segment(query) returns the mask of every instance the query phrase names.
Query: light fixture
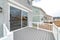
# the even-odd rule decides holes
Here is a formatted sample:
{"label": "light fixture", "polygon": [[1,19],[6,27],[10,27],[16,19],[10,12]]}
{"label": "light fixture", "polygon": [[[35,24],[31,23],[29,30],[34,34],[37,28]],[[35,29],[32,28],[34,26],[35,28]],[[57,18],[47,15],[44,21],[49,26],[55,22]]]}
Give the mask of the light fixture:
{"label": "light fixture", "polygon": [[0,12],[2,12],[2,7],[0,7]]}

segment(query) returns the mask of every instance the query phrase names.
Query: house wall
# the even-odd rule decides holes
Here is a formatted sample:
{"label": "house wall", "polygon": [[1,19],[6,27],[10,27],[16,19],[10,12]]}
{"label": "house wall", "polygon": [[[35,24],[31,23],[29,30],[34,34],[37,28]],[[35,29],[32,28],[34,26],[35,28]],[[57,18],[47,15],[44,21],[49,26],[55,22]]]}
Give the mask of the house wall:
{"label": "house wall", "polygon": [[[27,0],[22,0],[20,1],[20,0],[15,0],[15,2],[18,2],[19,4],[22,4],[24,7],[28,8],[29,10],[27,10],[21,7],[19,7],[21,5],[17,6],[18,7],[24,9],[24,10],[28,11],[28,26],[31,27],[32,24],[32,20],[31,20],[32,19],[32,2],[31,2],[31,5],[28,5]],[[14,1],[14,0],[13,0]],[[31,10],[31,11],[30,11]]]}
{"label": "house wall", "polygon": [[3,35],[3,29],[2,25],[3,19],[2,21],[3,16],[1,15],[4,15],[0,13],[0,37],[4,36]]}
{"label": "house wall", "polygon": [[[44,17],[45,13],[39,8],[38,7],[35,7],[33,6],[32,10],[33,10],[33,14],[32,14],[34,18],[32,19],[34,21],[34,18],[36,19],[35,22],[41,22],[42,20],[44,21],[43,18]],[[37,18],[39,19],[37,20]],[[39,18],[38,18],[39,17]]]}
{"label": "house wall", "polygon": [[28,27],[32,27],[32,16],[33,16],[31,11],[30,13],[29,11],[28,16]]}
{"label": "house wall", "polygon": [[[10,8],[9,1],[7,0],[0,0],[0,6],[1,6],[3,10],[1,14],[0,12],[0,34],[2,37],[2,31],[3,33],[2,29],[3,31],[2,27],[3,23],[6,24],[7,27],[10,31]],[[26,5],[27,4],[26,1],[23,0],[19,1],[21,0],[16,0],[16,2],[18,2],[27,7],[28,7],[30,10],[32,6]],[[19,6],[21,5],[19,5],[18,8],[21,8]],[[28,12],[29,13],[31,12],[27,10]],[[22,11],[24,9],[23,7]],[[13,3],[13,5],[14,5],[14,4]],[[31,3],[31,5],[32,5],[32,4]],[[16,6],[17,6],[17,5],[16,4]],[[30,19],[29,18],[29,20],[30,20]],[[30,22],[29,21],[29,23],[30,23]],[[29,15],[29,14],[28,14],[28,15]]]}
{"label": "house wall", "polygon": [[28,0],[13,0],[19,3],[20,4],[21,4],[26,7],[30,9],[32,9],[31,6],[32,8],[31,4],[32,6],[32,1],[30,1],[30,5],[28,4]]}
{"label": "house wall", "polygon": [[32,9],[33,10],[32,17],[32,26],[34,27],[38,27],[40,23],[43,23],[44,21],[45,12],[42,12],[44,11],[40,8],[33,6]]}
{"label": "house wall", "polygon": [[4,11],[3,9],[4,13],[4,19],[2,20],[4,20],[3,24],[4,22],[9,30],[10,30],[10,6],[8,4],[8,0],[5,0],[4,3]]}
{"label": "house wall", "polygon": [[[10,2],[10,4],[9,5],[21,10],[28,12],[28,26],[31,26],[31,17],[32,19],[31,15],[32,11],[27,10],[22,7],[19,5],[18,5],[15,3]],[[31,5],[32,6],[31,4],[30,8],[27,9],[31,9]],[[23,7],[28,7],[26,6],[25,6]]]}
{"label": "house wall", "polygon": [[[3,35],[3,24],[6,24],[7,27],[10,31],[10,6],[8,2],[10,1],[6,0],[0,0],[0,7],[2,7],[3,11],[2,9],[2,13],[0,13],[0,37],[4,36]],[[20,2],[20,0],[16,0],[16,2],[18,2],[27,7],[30,9],[31,9],[31,6],[28,5],[25,0],[21,0]],[[28,15],[31,13],[28,11],[29,14]],[[30,21],[30,19],[27,20]],[[19,6],[18,5],[18,7],[19,7]],[[29,23],[30,23],[30,22],[29,21]],[[29,24],[28,25],[29,27]]]}
{"label": "house wall", "polygon": [[[3,14],[4,12],[4,17],[3,21],[5,22],[2,22],[6,24],[8,29],[10,30],[10,5],[11,4],[15,5],[14,7],[17,6],[16,8],[23,10],[28,12],[28,16],[29,15],[31,11],[29,11],[25,9],[22,7],[19,6],[21,5],[16,5],[15,4],[9,1],[5,0],[4,0],[3,4],[4,3],[3,7],[4,5],[4,9],[3,12],[4,10]],[[16,0],[16,2],[21,3],[23,6],[29,8],[27,9],[31,9],[32,5],[31,7],[32,3],[31,5],[27,5],[26,1],[28,0],[24,1],[24,0],[19,1],[21,0]],[[28,21],[30,24],[29,20],[32,18],[28,18]],[[29,27],[29,24],[28,25]],[[10,3],[10,4],[9,4],[9,3]]]}
{"label": "house wall", "polygon": [[7,0],[0,0],[0,7],[2,7],[2,13],[0,13],[0,37],[3,36],[3,28],[2,30],[3,26],[2,26],[4,22],[8,27],[8,20],[9,22],[8,17],[8,9]]}

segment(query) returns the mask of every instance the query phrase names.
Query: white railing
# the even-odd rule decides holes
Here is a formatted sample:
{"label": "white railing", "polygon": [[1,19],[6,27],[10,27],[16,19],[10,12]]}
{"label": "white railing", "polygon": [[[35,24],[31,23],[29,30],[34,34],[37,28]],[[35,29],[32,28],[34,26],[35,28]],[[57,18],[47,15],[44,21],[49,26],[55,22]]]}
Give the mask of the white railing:
{"label": "white railing", "polygon": [[[0,38],[0,40],[13,40],[13,32],[10,32],[5,24],[3,24],[3,29],[4,37]],[[60,29],[58,29],[58,28],[53,22],[52,28],[53,26],[53,30],[52,31],[54,35],[55,39],[56,40],[60,40],[59,36],[60,38]]]}
{"label": "white railing", "polygon": [[58,40],[58,30],[57,26],[53,23],[53,30],[52,31],[54,35],[55,39],[56,40]]}
{"label": "white railing", "polygon": [[54,20],[46,20],[43,22],[52,22]]}
{"label": "white railing", "polygon": [[0,39],[1,40],[13,40],[13,32],[10,32],[8,35],[1,38]]}
{"label": "white railing", "polygon": [[3,24],[3,36],[5,36],[9,34],[9,32],[10,32],[5,24]]}
{"label": "white railing", "polygon": [[60,27],[56,26],[53,22],[53,33],[56,40],[60,40]]}
{"label": "white railing", "polygon": [[60,28],[58,28],[58,40],[60,40]]}
{"label": "white railing", "polygon": [[3,24],[3,36],[4,37],[0,38],[0,40],[13,40],[13,32],[10,32],[5,24]]}

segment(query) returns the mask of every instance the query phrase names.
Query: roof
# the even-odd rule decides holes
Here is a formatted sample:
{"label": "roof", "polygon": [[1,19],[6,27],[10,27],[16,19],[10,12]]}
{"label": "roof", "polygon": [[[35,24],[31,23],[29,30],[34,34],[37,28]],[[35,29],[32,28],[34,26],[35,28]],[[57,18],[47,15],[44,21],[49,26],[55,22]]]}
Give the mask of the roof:
{"label": "roof", "polygon": [[43,9],[35,6],[31,6],[41,10],[42,11],[43,11],[46,16],[51,17],[53,17],[47,14],[46,13]]}
{"label": "roof", "polygon": [[51,17],[53,16],[47,15],[45,16],[49,17]]}
{"label": "roof", "polygon": [[60,19],[60,17],[53,17],[53,19]]}
{"label": "roof", "polygon": [[39,9],[45,13],[46,15],[46,12],[41,8],[35,6],[31,6],[38,9]]}

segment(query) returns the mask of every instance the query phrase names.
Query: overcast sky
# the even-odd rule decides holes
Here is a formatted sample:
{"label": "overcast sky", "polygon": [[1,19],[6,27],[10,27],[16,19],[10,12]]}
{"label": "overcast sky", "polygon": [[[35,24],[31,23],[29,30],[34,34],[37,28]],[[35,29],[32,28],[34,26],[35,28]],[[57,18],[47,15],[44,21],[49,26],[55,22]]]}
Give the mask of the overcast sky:
{"label": "overcast sky", "polygon": [[57,16],[60,17],[60,0],[37,0],[33,1],[33,4],[31,5],[36,6],[42,8],[47,14],[52,16],[55,17]]}

